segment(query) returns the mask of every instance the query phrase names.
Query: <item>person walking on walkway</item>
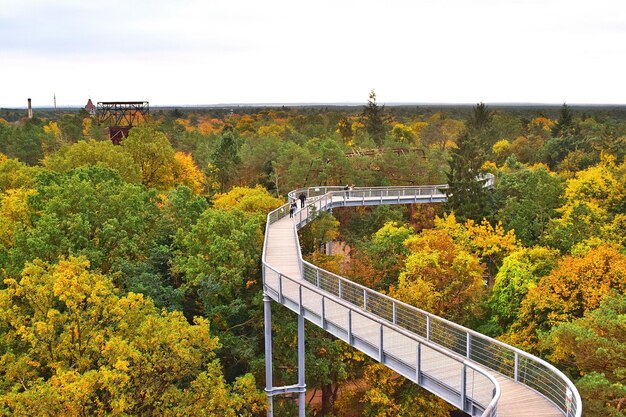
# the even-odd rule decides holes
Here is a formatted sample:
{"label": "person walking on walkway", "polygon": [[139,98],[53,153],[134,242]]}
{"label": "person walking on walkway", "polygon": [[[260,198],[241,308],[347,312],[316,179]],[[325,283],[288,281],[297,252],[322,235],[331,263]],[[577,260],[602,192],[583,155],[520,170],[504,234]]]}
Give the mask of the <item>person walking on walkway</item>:
{"label": "person walking on walkway", "polygon": [[291,203],[289,211],[290,218],[293,218],[293,216],[297,208],[297,204],[295,201]]}
{"label": "person walking on walkway", "polygon": [[304,206],[306,199],[306,195],[303,191],[299,196],[299,197],[301,204],[301,208],[304,208]]}

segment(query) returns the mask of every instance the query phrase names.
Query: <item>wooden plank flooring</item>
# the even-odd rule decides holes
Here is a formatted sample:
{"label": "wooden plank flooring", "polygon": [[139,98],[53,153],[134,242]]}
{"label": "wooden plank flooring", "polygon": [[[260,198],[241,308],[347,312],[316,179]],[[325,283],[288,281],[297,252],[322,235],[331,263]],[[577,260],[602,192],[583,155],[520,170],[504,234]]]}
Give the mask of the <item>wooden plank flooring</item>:
{"label": "wooden plank flooring", "polygon": [[[299,287],[297,281],[302,279],[299,260],[299,247],[294,227],[294,220],[287,216],[271,225],[268,231],[265,262],[283,275],[295,279],[296,283],[286,279],[281,280],[282,295],[297,303]],[[492,375],[497,379],[501,389],[501,396],[498,406],[498,417],[559,417],[563,415],[557,407],[542,396],[525,386],[492,371]],[[422,371],[458,389],[460,385],[460,376],[462,365],[440,353],[428,348],[422,348],[421,353],[423,361]],[[416,364],[416,342],[389,328],[384,328],[383,336],[385,352],[409,364]],[[357,314],[352,314],[352,331],[353,335],[377,347],[380,336],[380,325],[373,326],[371,320]],[[347,310],[343,306],[332,302],[333,295],[329,293],[324,308],[326,320],[342,328],[348,328]],[[302,303],[307,310],[321,314],[321,296],[305,289],[302,293]],[[476,389],[482,389],[487,391],[474,393],[475,398],[492,398],[488,384],[478,384]],[[266,276],[266,284],[278,292],[278,276]],[[301,213],[299,208],[295,218]]]}

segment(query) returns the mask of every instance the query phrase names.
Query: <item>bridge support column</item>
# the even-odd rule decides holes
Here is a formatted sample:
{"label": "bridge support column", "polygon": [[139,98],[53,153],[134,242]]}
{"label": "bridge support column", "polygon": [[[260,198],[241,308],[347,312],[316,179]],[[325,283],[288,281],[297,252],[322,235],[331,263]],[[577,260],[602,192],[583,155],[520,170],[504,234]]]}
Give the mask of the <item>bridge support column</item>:
{"label": "bridge support column", "polygon": [[305,369],[305,350],[304,327],[304,315],[298,314],[298,383],[294,385],[279,387],[273,387],[272,362],[272,344],[271,321],[271,299],[268,295],[264,293],[263,302],[264,300],[264,325],[265,347],[266,385],[265,391],[268,397],[269,406],[267,414],[268,417],[274,417],[273,408],[273,397],[277,395],[298,393],[298,408],[299,410],[298,417],[305,417],[306,398]]}
{"label": "bridge support column", "polygon": [[305,417],[305,412],[306,400],[305,396],[306,392],[305,375],[305,351],[304,328],[304,317],[301,313],[298,316],[298,387],[301,389],[299,393],[299,417]]}
{"label": "bridge support column", "polygon": [[263,297],[264,307],[264,326],[265,348],[265,359],[266,381],[266,386],[265,390],[268,396],[269,406],[267,414],[268,417],[273,417],[273,391],[272,362],[272,345],[271,322],[271,298],[265,292]]}

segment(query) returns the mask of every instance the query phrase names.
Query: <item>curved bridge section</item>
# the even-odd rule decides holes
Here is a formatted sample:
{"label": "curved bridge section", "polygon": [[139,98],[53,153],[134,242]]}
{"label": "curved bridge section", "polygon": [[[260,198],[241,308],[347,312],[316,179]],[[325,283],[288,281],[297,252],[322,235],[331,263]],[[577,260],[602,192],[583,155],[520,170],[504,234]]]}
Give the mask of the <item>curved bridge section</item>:
{"label": "curved bridge section", "polygon": [[[289,203],[268,214],[263,254],[266,350],[266,391],[270,400],[269,416],[273,415],[273,396],[288,393],[299,393],[300,416],[304,417],[304,319],[308,320],[472,416],[551,416],[580,417],[582,412],[580,396],[572,382],[556,368],[537,357],[471,330],[362,286],[303,261],[296,231],[314,219],[319,212],[337,207],[370,205],[445,202],[444,186],[359,188],[345,192],[341,187],[318,187],[299,190],[289,193],[292,201],[302,194],[306,194],[306,205],[295,212],[293,219],[289,215]],[[271,311],[269,307],[272,299],[298,314],[299,379],[297,384],[284,387],[274,387],[272,381]]]}

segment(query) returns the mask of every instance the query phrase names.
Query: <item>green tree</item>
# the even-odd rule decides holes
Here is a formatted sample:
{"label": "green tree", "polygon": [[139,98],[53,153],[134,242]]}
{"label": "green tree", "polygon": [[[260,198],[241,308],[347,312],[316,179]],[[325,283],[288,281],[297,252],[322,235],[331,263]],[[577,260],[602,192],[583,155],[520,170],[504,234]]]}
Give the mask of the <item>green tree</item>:
{"label": "green tree", "polygon": [[361,120],[364,125],[367,132],[376,145],[380,147],[384,144],[386,132],[386,117],[384,114],[384,106],[381,107],[377,105],[375,89],[370,91],[367,104],[363,109],[361,115]]}
{"label": "green tree", "polygon": [[59,172],[66,172],[75,168],[87,166],[97,166],[105,168],[110,168],[118,171],[122,179],[128,182],[135,183],[141,183],[142,177],[138,166],[124,147],[117,146],[109,141],[98,142],[93,140],[87,141],[80,141],[70,146],[64,148],[49,157],[44,161],[44,165],[51,170]]}
{"label": "green tree", "polygon": [[241,144],[233,129],[226,126],[223,130],[216,148],[212,155],[211,160],[213,164],[218,170],[218,176],[222,193],[232,184],[236,176],[238,168],[241,162],[240,151]]}
{"label": "green tree", "polygon": [[87,257],[93,266],[107,272],[118,269],[121,260],[136,261],[144,260],[159,231],[157,226],[159,214],[155,193],[146,193],[141,186],[123,182],[117,172],[109,169],[90,167],[76,169],[64,174],[44,172],[37,177],[36,194],[29,199],[32,226],[20,230],[16,233],[14,246],[10,251],[10,264],[5,266],[10,274],[17,274],[25,263],[36,258],[53,262],[60,256],[81,255]]}
{"label": "green tree", "polygon": [[552,351],[551,360],[583,376],[577,383],[583,402],[584,415],[591,417],[622,417],[626,415],[626,353],[626,294],[613,292],[594,310],[582,317],[569,323],[560,324],[552,329],[542,342]]}
{"label": "green tree", "polygon": [[497,173],[495,190],[493,194],[494,204],[497,209],[496,218],[501,221],[507,230],[514,230],[518,239],[527,246],[531,246],[537,244],[543,234],[547,229],[550,221],[558,215],[557,210],[563,203],[564,186],[562,178],[549,172],[543,165],[530,168],[522,166],[512,167],[507,166]]}
{"label": "green tree", "polygon": [[491,197],[489,191],[484,187],[484,183],[480,178],[486,173],[483,168],[486,156],[485,135],[491,120],[491,113],[483,103],[479,103],[473,110],[472,114],[466,122],[466,130],[457,138],[457,147],[450,152],[449,170],[447,174],[449,188],[445,191],[448,197],[447,209],[454,212],[461,219],[473,219],[479,221],[484,217],[488,216]]}
{"label": "green tree", "polygon": [[254,349],[262,333],[253,329],[260,320],[260,302],[258,260],[261,254],[263,236],[259,216],[235,210],[206,209],[188,233],[177,235],[175,243],[178,249],[172,261],[174,272],[181,275],[187,298],[185,308],[188,316],[202,313],[211,320],[213,330],[223,343],[222,356],[230,377],[237,375],[249,367],[249,363],[256,353]]}
{"label": "green tree", "polygon": [[522,248],[506,257],[495,278],[493,289],[487,303],[490,309],[490,321],[497,327],[490,330],[498,334],[503,333],[513,323],[518,319],[520,306],[529,289],[535,287],[541,278],[548,275],[556,265],[559,258],[558,251],[542,247],[535,247],[531,248]]}
{"label": "green tree", "polygon": [[154,128],[146,125],[142,125],[131,129],[127,138],[122,141],[121,146],[131,156],[135,163],[139,168],[142,184],[149,188],[168,188],[172,184],[174,165],[175,167],[175,152],[171,144],[165,134],[158,131]]}

